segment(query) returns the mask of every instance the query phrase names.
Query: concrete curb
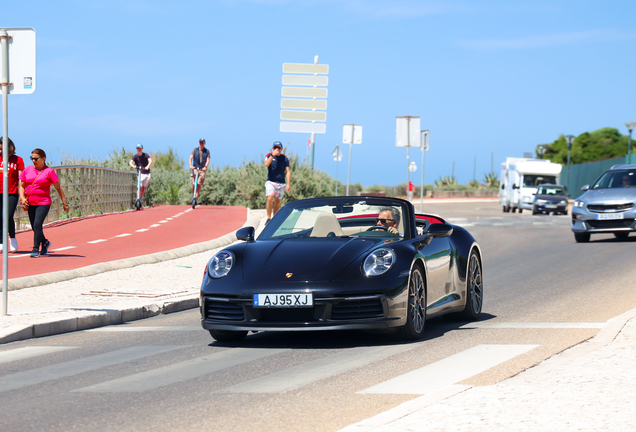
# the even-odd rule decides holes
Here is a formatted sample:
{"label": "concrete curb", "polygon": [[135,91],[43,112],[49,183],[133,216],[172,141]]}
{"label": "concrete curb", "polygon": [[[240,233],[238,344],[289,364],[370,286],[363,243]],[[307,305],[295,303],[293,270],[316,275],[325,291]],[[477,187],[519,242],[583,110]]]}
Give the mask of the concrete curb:
{"label": "concrete curb", "polygon": [[[232,243],[237,240],[235,233],[231,233],[216,239],[167,251],[136,257],[91,265],[73,270],[65,270],[39,275],[29,276],[8,280],[9,291],[38,286],[65,281],[77,278],[90,276],[110,271],[166,261],[179,258],[214,249]],[[260,223],[260,218],[250,215],[243,227],[252,225],[255,229]]]}
{"label": "concrete curb", "polygon": [[[161,314],[166,314],[199,307],[199,300],[198,296],[150,303],[144,305],[118,310],[89,311],[70,317],[26,325],[15,325],[0,329],[0,344],[33,338],[53,335],[117,324],[147,318]],[[172,250],[129,259],[120,260],[93,265],[74,270],[55,272],[50,274],[19,278],[14,280],[21,282],[9,289],[20,289],[69,280],[76,278],[90,276],[108,271],[134,267],[139,265],[156,263],[183,257],[225,246],[237,241],[235,232],[213,240]],[[256,229],[260,223],[261,218],[254,216],[250,213],[243,227],[252,226]]]}

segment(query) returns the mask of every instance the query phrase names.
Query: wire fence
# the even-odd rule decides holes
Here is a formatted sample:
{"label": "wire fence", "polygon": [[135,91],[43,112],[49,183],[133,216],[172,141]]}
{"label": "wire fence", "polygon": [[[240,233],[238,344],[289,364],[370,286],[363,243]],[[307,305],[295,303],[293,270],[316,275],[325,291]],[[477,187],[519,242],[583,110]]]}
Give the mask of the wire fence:
{"label": "wire fence", "polygon": [[[51,208],[44,224],[46,224],[75,217],[88,216],[120,212],[132,209],[136,198],[136,192],[137,184],[136,173],[93,166],[58,166],[53,168],[56,172],[70,208],[69,214],[63,212],[62,203],[54,187],[51,187],[51,195],[52,201]],[[19,204],[14,216],[17,231],[30,229],[28,214]]]}

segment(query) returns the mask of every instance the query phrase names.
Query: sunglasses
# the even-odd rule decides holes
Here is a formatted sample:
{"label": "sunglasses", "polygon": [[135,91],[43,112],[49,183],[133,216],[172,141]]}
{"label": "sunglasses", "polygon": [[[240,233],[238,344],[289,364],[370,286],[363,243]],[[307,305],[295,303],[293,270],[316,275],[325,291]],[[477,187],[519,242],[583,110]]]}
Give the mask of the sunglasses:
{"label": "sunglasses", "polygon": [[31,157],[29,158],[33,161],[36,161],[40,159],[40,157],[35,157],[37,158]]}
{"label": "sunglasses", "polygon": [[384,218],[376,218],[376,225],[378,221],[379,222],[383,224],[387,223],[387,221],[394,221],[394,219]]}

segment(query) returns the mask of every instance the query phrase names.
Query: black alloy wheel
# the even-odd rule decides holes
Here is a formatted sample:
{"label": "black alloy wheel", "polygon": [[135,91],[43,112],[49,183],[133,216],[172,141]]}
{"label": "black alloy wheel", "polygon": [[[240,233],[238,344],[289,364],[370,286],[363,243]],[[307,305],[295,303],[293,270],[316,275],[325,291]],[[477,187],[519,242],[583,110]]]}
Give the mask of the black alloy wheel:
{"label": "black alloy wheel", "polygon": [[409,281],[407,313],[406,317],[407,321],[405,325],[401,327],[399,333],[401,338],[407,340],[418,340],[423,336],[425,327],[426,317],[426,289],[423,274],[420,266],[416,265],[413,269]]}
{"label": "black alloy wheel", "polygon": [[462,312],[462,317],[471,321],[474,321],[478,319],[483,307],[483,286],[481,262],[480,261],[477,252],[472,250],[468,262],[466,284],[466,304],[464,309]]}
{"label": "black alloy wheel", "polygon": [[242,341],[246,336],[248,332],[246,331],[238,331],[216,330],[209,330],[210,335],[216,340],[220,342],[231,342]]}

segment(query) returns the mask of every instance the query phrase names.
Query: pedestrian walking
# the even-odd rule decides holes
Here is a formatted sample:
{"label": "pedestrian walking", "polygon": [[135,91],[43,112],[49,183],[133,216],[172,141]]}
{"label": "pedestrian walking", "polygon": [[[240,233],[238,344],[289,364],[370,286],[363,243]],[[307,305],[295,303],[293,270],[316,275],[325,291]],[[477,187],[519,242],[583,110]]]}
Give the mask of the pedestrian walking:
{"label": "pedestrian walking", "polygon": [[407,187],[407,200],[409,201],[413,201],[414,187],[413,183],[409,180]]}
{"label": "pedestrian walking", "polygon": [[[7,167],[8,175],[8,232],[10,253],[18,250],[18,243],[16,237],[14,215],[19,199],[19,193],[20,183],[19,178],[24,169],[24,163],[23,159],[15,154],[15,145],[11,139],[7,137],[8,147],[8,163]],[[0,230],[3,230],[3,218],[2,220],[4,198],[3,195],[3,176],[0,174]],[[4,170],[3,143],[3,137],[0,137],[0,170]],[[4,246],[3,243],[3,235],[0,235],[0,251],[3,251]]]}
{"label": "pedestrian walking", "polygon": [[64,193],[59,183],[58,177],[54,170],[46,165],[46,153],[41,149],[38,148],[33,150],[30,158],[33,164],[25,169],[20,176],[21,186],[19,190],[20,200],[24,210],[28,212],[29,218],[34,234],[34,243],[31,255],[32,258],[37,258],[41,255],[47,255],[51,246],[51,242],[45,238],[43,230],[43,224],[49,212],[52,202],[50,190],[50,185],[54,186],[63,204],[63,210],[68,213],[69,207]]}
{"label": "pedestrian walking", "polygon": [[[205,180],[205,173],[210,161],[210,151],[205,147],[206,143],[205,138],[199,138],[199,146],[193,150],[189,158],[189,164],[192,171],[191,178],[191,182],[193,189],[193,195],[197,200],[199,197],[201,188]],[[195,192],[195,182],[197,178],[197,174],[196,170],[198,170],[198,180]]]}
{"label": "pedestrian walking", "polygon": [[143,144],[136,144],[136,150],[137,152],[129,162],[129,165],[134,169],[138,169],[141,181],[140,194],[139,198],[142,199],[145,191],[149,184],[150,178],[150,168],[152,163],[152,159],[150,157],[147,153],[143,152]]}
{"label": "pedestrian walking", "polygon": [[282,143],[277,141],[272,145],[272,152],[267,154],[264,163],[268,170],[268,176],[265,184],[267,201],[266,204],[267,219],[266,224],[270,221],[274,214],[279,210],[281,201],[285,191],[289,192],[290,188],[291,172],[288,158],[282,152]]}

